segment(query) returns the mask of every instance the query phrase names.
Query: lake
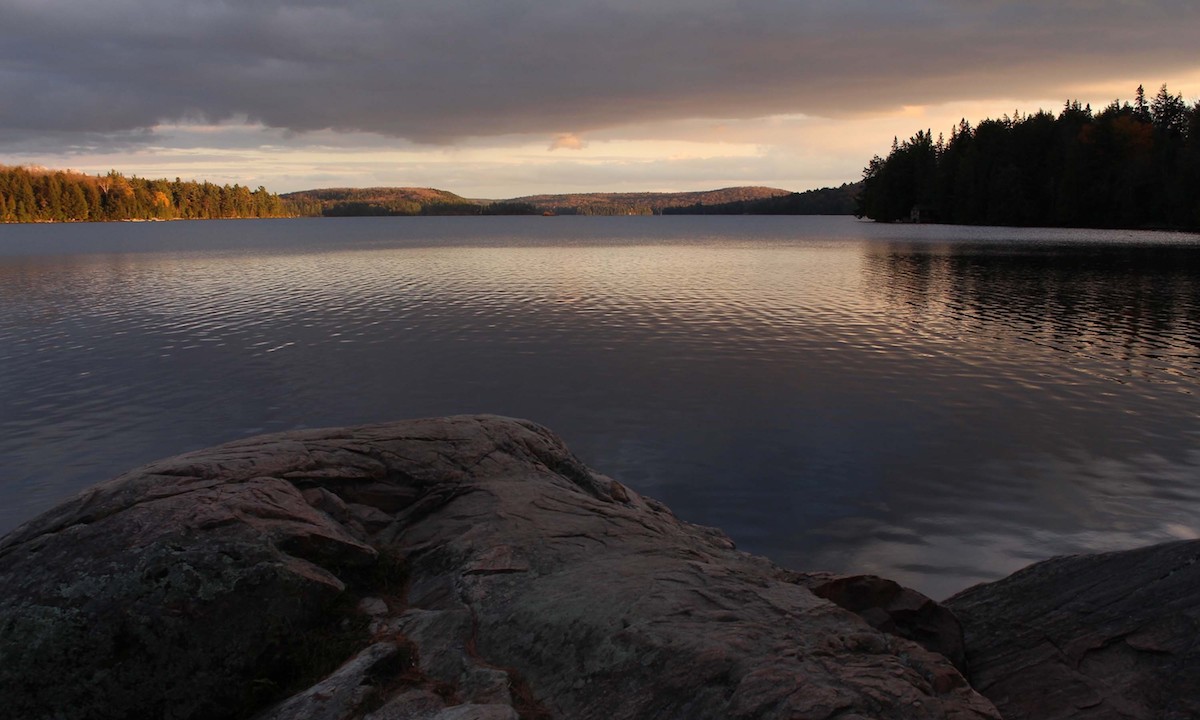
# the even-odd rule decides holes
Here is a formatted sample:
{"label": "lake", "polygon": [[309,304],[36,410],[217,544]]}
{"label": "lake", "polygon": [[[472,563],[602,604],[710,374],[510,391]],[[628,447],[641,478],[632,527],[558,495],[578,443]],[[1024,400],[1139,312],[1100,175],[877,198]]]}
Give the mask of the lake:
{"label": "lake", "polygon": [[587,464],[672,507],[684,519],[724,529],[740,546],[790,568],[883,574],[938,597],[1050,556],[1200,536],[1200,236],[1164,233],[872,224],[841,217],[535,217],[370,218],[0,226],[0,533],[86,487],[160,457],[265,432],[459,413],[487,412],[529,418],[556,430]]}

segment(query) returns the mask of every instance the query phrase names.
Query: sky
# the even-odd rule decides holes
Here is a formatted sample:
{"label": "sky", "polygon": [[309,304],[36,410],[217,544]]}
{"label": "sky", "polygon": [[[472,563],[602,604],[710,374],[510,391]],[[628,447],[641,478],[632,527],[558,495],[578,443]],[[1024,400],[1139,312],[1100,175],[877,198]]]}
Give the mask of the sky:
{"label": "sky", "polygon": [[739,185],[765,185],[797,191],[858,180],[868,159],[921,129],[947,133],[957,122],[1061,107],[1068,98],[1101,106],[1130,98],[1141,83],[1152,96],[1163,83],[1190,103],[1200,99],[1200,2],[1186,0],[432,0],[0,0],[0,163],[244,184],[284,192],[321,187],[416,186],[441,188],[472,198],[509,198],[533,193],[702,190]]}

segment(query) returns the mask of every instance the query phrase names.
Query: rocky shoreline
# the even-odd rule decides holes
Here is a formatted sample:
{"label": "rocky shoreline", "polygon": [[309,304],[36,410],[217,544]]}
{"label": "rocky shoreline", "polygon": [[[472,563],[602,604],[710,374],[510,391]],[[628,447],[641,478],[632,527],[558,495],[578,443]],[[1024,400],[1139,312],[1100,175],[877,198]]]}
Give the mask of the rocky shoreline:
{"label": "rocky shoreline", "polygon": [[737,550],[721,531],[684,523],[663,506],[586,467],[549,430],[528,422],[491,416],[464,416],[263,436],[159,461],[92,488],[0,539],[0,695],[8,715],[25,719],[224,718],[344,720],[570,718],[1179,718],[1200,716],[1200,694],[1193,680],[1200,655],[1200,542],[1183,542],[1122,553],[1051,560],[938,603],[885,579],[797,573]]}

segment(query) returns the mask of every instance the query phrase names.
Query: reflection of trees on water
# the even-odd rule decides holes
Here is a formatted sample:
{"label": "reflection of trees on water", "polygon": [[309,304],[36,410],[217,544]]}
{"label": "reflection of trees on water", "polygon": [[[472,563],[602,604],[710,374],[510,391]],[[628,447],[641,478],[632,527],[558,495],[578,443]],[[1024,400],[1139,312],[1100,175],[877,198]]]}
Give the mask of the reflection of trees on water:
{"label": "reflection of trees on water", "polygon": [[1004,341],[1003,352],[1026,353],[1019,342],[1033,344],[1028,350],[1068,352],[1070,362],[1099,362],[1111,373],[1193,385],[1200,380],[1200,247],[1134,247],[1055,245],[1002,246],[969,244],[938,246],[892,242],[867,249],[864,265],[868,287],[882,298],[899,322],[910,324],[915,331],[975,342]]}

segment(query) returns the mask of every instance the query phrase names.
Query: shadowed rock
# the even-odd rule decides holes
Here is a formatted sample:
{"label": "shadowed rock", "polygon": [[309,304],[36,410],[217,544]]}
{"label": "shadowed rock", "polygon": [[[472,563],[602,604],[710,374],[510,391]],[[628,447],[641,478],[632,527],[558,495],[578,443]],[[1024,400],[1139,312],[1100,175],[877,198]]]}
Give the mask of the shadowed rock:
{"label": "shadowed rock", "polygon": [[966,669],[962,627],[952,612],[923,594],[885,578],[871,575],[844,576],[816,573],[798,576],[799,582],[809,588],[813,593],[857,614],[876,629],[917,642],[927,649],[945,656],[962,672]]}
{"label": "shadowed rock", "polygon": [[454,417],[345,429],[303,431],[250,439],[154,463],[91,489],[0,540],[0,693],[8,711],[21,718],[365,718],[370,720],[532,718],[998,718],[993,707],[970,689],[945,658],[873,627],[811,591],[768,561],[738,552],[721,532],[678,521],[664,506],[586,468],[548,431],[531,423],[494,417]]}
{"label": "shadowed rock", "polygon": [[1107,720],[1147,718],[1178,720],[1200,716],[1200,541],[1182,541],[1122,552],[1054,558],[1031,566],[999,581],[970,588],[945,601],[963,623],[972,684],[995,703],[1007,720]]}

